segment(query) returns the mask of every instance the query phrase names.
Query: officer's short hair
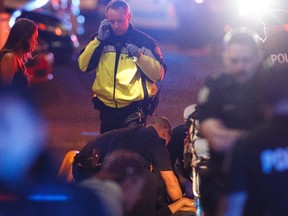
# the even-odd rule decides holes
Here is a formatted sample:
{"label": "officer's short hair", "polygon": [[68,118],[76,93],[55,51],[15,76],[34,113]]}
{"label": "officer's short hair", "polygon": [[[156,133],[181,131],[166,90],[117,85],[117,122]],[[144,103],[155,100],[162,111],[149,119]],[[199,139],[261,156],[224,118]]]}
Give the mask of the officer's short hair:
{"label": "officer's short hair", "polygon": [[261,46],[263,42],[262,41],[259,35],[254,31],[246,27],[238,27],[232,29],[226,33],[223,39],[223,43],[222,45],[224,50],[231,44],[240,44],[247,45],[250,47],[255,48],[255,50],[258,50]]}
{"label": "officer's short hair", "polygon": [[162,116],[153,116],[149,121],[148,125],[160,125],[167,129],[167,130],[172,131],[172,126],[170,122],[166,117]]}
{"label": "officer's short hair", "polygon": [[105,9],[105,14],[107,17],[107,12],[109,8],[113,9],[113,10],[117,9],[122,8],[125,10],[126,14],[128,13],[129,14],[131,13],[130,8],[127,2],[123,0],[111,0],[107,5]]}

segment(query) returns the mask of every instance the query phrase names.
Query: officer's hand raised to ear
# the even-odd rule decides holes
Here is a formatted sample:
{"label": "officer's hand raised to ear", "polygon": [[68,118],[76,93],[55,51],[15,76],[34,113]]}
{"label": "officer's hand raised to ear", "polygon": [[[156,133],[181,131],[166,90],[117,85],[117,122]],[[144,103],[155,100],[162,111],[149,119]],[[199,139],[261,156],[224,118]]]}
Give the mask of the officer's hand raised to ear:
{"label": "officer's hand raised to ear", "polygon": [[98,32],[97,38],[102,41],[106,41],[109,38],[110,34],[110,24],[108,20],[107,19],[103,19],[105,20],[102,20],[99,27]]}

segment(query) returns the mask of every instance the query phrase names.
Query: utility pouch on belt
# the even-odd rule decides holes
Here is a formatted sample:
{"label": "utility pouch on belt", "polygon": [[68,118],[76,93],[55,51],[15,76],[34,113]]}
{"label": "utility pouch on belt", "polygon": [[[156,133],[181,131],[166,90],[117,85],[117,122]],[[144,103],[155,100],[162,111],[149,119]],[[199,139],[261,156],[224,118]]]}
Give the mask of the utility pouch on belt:
{"label": "utility pouch on belt", "polygon": [[100,167],[102,163],[100,160],[100,151],[97,149],[93,149],[91,156],[87,157],[87,156],[82,157],[78,154],[74,157],[74,161],[78,166],[82,167],[91,168],[100,169]]}
{"label": "utility pouch on belt", "polygon": [[144,112],[142,111],[144,110],[139,109],[139,110],[129,115],[126,119],[124,123],[125,127],[128,127],[140,125],[144,125],[146,117]]}
{"label": "utility pouch on belt", "polygon": [[102,162],[100,158],[101,157],[100,150],[96,149],[93,149],[92,154],[89,156],[80,156],[79,153],[74,157],[73,166],[73,175],[74,179],[78,182],[90,177],[99,172],[102,164]]}

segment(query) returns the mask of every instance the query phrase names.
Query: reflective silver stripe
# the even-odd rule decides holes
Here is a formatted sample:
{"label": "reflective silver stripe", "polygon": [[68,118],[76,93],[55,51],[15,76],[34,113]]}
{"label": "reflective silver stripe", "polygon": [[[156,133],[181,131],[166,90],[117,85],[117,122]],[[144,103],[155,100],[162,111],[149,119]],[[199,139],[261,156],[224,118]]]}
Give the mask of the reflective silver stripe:
{"label": "reflective silver stripe", "polygon": [[[110,45],[106,45],[105,47],[104,45],[103,51],[104,53],[111,52],[116,52],[116,48],[114,46]],[[128,55],[128,51],[127,47],[123,47],[121,50],[121,54],[125,54]]]}
{"label": "reflective silver stripe", "polygon": [[126,48],[128,47],[123,47],[121,51],[122,54],[124,54],[128,55],[129,53],[128,49]]}
{"label": "reflective silver stripe", "polygon": [[[141,53],[143,53],[143,54],[152,58],[155,59],[155,57],[150,49],[143,47],[141,48],[140,49]],[[106,45],[105,47],[104,45],[103,51],[104,53],[111,52],[116,52],[116,48],[114,46],[110,45]],[[121,53],[124,54],[128,55],[129,52],[128,51],[127,47],[123,47],[121,50]]]}
{"label": "reflective silver stripe", "polygon": [[109,52],[116,52],[116,51],[115,47],[110,45],[106,45],[105,47],[104,45],[103,51],[104,53]]}
{"label": "reflective silver stripe", "polygon": [[150,49],[146,48],[147,47],[143,47],[140,49],[141,53],[142,53],[147,56],[151,57],[151,58],[155,59],[155,57]]}

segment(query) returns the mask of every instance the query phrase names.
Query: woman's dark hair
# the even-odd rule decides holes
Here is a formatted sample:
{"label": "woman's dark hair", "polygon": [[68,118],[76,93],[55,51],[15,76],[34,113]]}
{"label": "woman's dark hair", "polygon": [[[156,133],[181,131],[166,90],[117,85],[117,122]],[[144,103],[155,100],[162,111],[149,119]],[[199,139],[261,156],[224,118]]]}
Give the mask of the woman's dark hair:
{"label": "woman's dark hair", "polygon": [[38,28],[36,24],[31,20],[26,18],[19,18],[12,27],[8,36],[7,40],[4,45],[0,51],[0,60],[4,54],[8,52],[10,52],[22,50],[26,53],[30,53],[30,48],[29,41],[35,32]]}

